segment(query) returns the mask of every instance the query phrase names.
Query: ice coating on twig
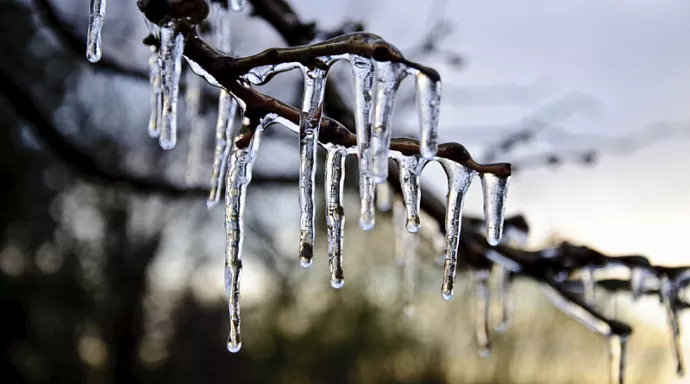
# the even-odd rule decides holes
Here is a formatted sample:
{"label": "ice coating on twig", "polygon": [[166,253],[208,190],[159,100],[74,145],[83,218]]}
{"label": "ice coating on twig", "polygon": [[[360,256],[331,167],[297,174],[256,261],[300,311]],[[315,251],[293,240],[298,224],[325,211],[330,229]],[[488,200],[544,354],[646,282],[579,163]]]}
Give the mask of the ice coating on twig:
{"label": "ice coating on twig", "polygon": [[162,115],[162,88],[161,69],[159,65],[159,60],[158,49],[155,45],[151,45],[151,54],[149,58],[149,78],[152,89],[150,105],[151,111],[148,127],[148,133],[150,137],[155,138],[159,137],[160,133],[160,127]]}
{"label": "ice coating on twig", "polygon": [[511,289],[510,272],[507,268],[500,264],[494,264],[492,268],[492,273],[495,278],[496,290],[495,299],[492,299],[493,308],[492,312],[495,317],[495,325],[494,329],[499,333],[502,333],[506,331],[509,325],[512,308],[512,298]]}
{"label": "ice coating on twig", "polygon": [[624,384],[624,373],[626,362],[628,336],[611,335],[608,339],[609,347],[609,384]]}
{"label": "ice coating on twig", "polygon": [[509,177],[500,177],[490,173],[482,173],[480,176],[482,183],[484,206],[484,210],[487,234],[487,240],[489,244],[494,246],[498,244],[501,238],[502,234],[505,211],[505,205],[509,181]]}
{"label": "ice coating on twig", "polygon": [[431,159],[436,155],[438,148],[438,132],[440,111],[441,91],[441,81],[432,79],[426,74],[421,71],[417,71],[416,76],[416,102],[419,116],[420,128],[420,153],[424,158]]}
{"label": "ice coating on twig", "polygon": [[376,190],[375,194],[376,200],[376,206],[381,212],[386,212],[391,209],[393,200],[393,192],[391,186],[387,183],[382,183],[380,184],[376,184]]}
{"label": "ice coating on twig", "polygon": [[163,81],[162,85],[163,105],[162,117],[159,141],[162,149],[170,150],[175,147],[177,139],[177,105],[182,63],[182,58],[184,47],[184,36],[175,30],[175,24],[171,21],[165,26],[160,28],[160,32],[162,69],[162,77]]}
{"label": "ice coating on twig", "polygon": [[489,287],[489,279],[490,273],[488,269],[479,269],[474,271],[475,285],[476,292],[475,293],[475,332],[480,356],[485,358],[491,356],[491,341],[490,336],[489,313],[490,294]]}
{"label": "ice coating on twig", "polygon": [[219,97],[218,116],[215,138],[215,148],[210,188],[210,193],[207,202],[207,207],[211,208],[218,203],[223,186],[229,154],[234,143],[234,139],[239,130],[234,123],[237,107],[237,103],[230,93],[222,89]]}
{"label": "ice coating on twig", "polygon": [[402,63],[388,62],[376,62],[377,72],[377,87],[374,110],[374,121],[372,137],[373,164],[374,180],[377,183],[381,183],[386,180],[388,173],[388,156],[391,139],[390,122],[391,124],[395,101],[396,93],[401,82],[408,73],[407,69]]}
{"label": "ice coating on twig", "polygon": [[87,44],[86,57],[90,62],[95,63],[99,61],[102,55],[101,42],[101,33],[104,21],[106,6],[106,0],[90,0],[90,14],[87,35]]}
{"label": "ice coating on twig", "polygon": [[198,176],[199,168],[201,167],[205,128],[205,122],[201,113],[202,95],[202,78],[191,71],[186,72],[187,87],[184,94],[186,107],[185,110],[190,123],[189,146],[185,179],[187,185],[193,185]]}
{"label": "ice coating on twig", "polygon": [[350,55],[354,84],[355,106],[354,110],[359,162],[359,183],[361,202],[360,227],[364,230],[369,230],[373,228],[375,219],[374,202],[375,191],[373,178],[372,143],[373,84],[375,68],[372,60],[356,55]]}
{"label": "ice coating on twig", "polygon": [[395,235],[395,258],[396,262],[401,268],[402,272],[401,295],[403,307],[403,314],[408,317],[414,316],[414,307],[413,303],[419,270],[419,256],[420,234],[408,232],[406,226],[407,217],[405,203],[400,199],[395,197],[393,203],[393,224]]}
{"label": "ice coating on twig", "polygon": [[313,258],[314,236],[314,221],[315,209],[314,204],[315,162],[318,145],[318,136],[321,119],[327,71],[317,68],[304,68],[304,86],[302,106],[302,112],[300,118],[300,169],[299,178],[300,186],[299,193],[300,215],[300,238],[299,253],[301,266],[307,268],[311,266]]}
{"label": "ice coating on twig", "polygon": [[407,215],[406,226],[408,232],[415,233],[419,231],[421,222],[419,213],[420,209],[421,192],[420,183],[420,176],[424,166],[426,164],[426,160],[416,155],[406,156],[393,150],[390,155],[397,161],[399,168],[399,178]]}
{"label": "ice coating on twig", "polygon": [[684,375],[684,363],[683,354],[681,346],[680,333],[680,325],[678,320],[676,304],[676,290],[671,280],[664,274],[661,278],[660,295],[666,311],[667,319],[671,333],[671,339],[673,352],[677,367],[677,373],[680,377]]}
{"label": "ice coating on twig", "polygon": [[333,145],[327,149],[327,155],[325,167],[325,186],[327,230],[330,274],[330,284],[333,288],[340,289],[344,284],[344,275],[342,265],[344,235],[345,215],[343,205],[343,189],[345,177],[345,160],[348,152],[345,147]]}
{"label": "ice coating on twig", "polygon": [[446,236],[446,242],[444,260],[442,291],[442,296],[446,301],[452,298],[457,265],[458,250],[462,220],[462,212],[464,201],[464,197],[471,182],[476,173],[475,171],[448,160],[442,159],[438,161],[442,164],[448,178],[448,189],[445,224]]}
{"label": "ice coating on twig", "polygon": [[238,12],[242,10],[244,6],[245,2],[245,0],[230,0],[230,8],[234,11]]}
{"label": "ice coating on twig", "polygon": [[226,230],[225,279],[225,286],[228,299],[230,322],[230,331],[227,344],[227,349],[234,353],[239,351],[241,347],[240,321],[240,280],[242,265],[241,255],[243,239],[243,216],[247,187],[251,180],[253,164],[255,160],[260,140],[261,131],[264,126],[258,126],[248,147],[244,148],[235,148],[230,156],[225,196],[226,210],[225,226]]}

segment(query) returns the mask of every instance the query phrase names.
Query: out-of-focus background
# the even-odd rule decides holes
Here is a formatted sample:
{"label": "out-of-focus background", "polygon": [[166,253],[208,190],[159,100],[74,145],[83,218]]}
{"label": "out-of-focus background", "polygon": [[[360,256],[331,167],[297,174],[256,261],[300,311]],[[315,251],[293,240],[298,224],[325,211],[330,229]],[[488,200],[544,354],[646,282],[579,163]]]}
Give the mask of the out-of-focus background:
{"label": "out-of-focus background", "polygon": [[[149,49],[140,42],[148,33],[134,1],[109,1],[103,36],[104,65],[89,65],[83,51],[89,7],[88,0],[0,0],[0,202],[0,383],[228,382],[251,383],[599,383],[607,381],[607,342],[553,308],[532,282],[516,280],[513,323],[505,333],[496,336],[491,358],[480,358],[474,340],[474,290],[468,273],[461,274],[454,300],[445,303],[439,295],[441,274],[432,246],[425,241],[413,317],[403,316],[400,290],[401,272],[393,259],[391,214],[378,212],[374,231],[359,231],[356,218],[359,209],[355,177],[346,192],[345,288],[329,288],[324,219],[318,223],[316,260],[309,271],[298,266],[297,137],[275,128],[262,142],[245,213],[247,230],[242,283],[243,349],[233,356],[224,349],[228,325],[222,272],[224,242],[223,207],[207,210],[203,191],[209,180],[215,107],[205,109],[198,134],[192,136],[183,101],[180,106],[180,141],[175,151],[165,152],[147,134],[150,88],[146,75]],[[528,248],[536,249],[569,240],[612,254],[643,254],[659,265],[690,264],[684,242],[690,205],[684,201],[690,178],[686,167],[690,116],[690,3],[683,1],[531,1],[524,2],[292,0],[298,15],[327,31],[354,20],[393,43],[413,59],[439,70],[444,80],[441,139],[464,143],[478,160],[512,162],[516,169],[508,199],[508,213],[523,213],[531,226]],[[596,300],[605,313],[634,325],[627,375],[630,383],[682,383],[675,375],[665,315],[655,298],[632,302],[630,296],[601,293]],[[245,56],[285,42],[264,20],[250,18],[251,5],[232,17],[233,49]],[[416,135],[412,81],[401,86],[394,135]],[[294,105],[300,99],[301,79],[293,73],[279,76],[262,90]],[[440,167],[430,166],[423,176],[423,187],[443,198],[446,186]],[[101,169],[149,182],[136,188],[102,178]],[[481,213],[480,190],[474,185],[465,206],[469,214]],[[347,66],[338,64],[333,71],[342,91],[350,91]],[[11,90],[8,79],[23,87]],[[322,197],[318,217],[324,217]]]}

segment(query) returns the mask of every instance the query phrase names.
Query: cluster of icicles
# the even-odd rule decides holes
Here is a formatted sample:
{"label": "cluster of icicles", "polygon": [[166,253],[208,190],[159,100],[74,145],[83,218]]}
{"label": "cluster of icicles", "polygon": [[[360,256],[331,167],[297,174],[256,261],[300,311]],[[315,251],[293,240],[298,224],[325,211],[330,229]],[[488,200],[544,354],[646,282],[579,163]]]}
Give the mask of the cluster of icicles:
{"label": "cluster of icicles", "polygon": [[[396,234],[395,258],[403,267],[403,290],[404,312],[411,316],[418,265],[419,235],[431,236],[435,249],[443,254],[442,298],[452,299],[457,265],[464,197],[475,175],[480,177],[483,191],[486,237],[489,245],[497,245],[501,239],[508,179],[488,173],[481,173],[450,160],[436,156],[441,84],[422,71],[394,62],[381,62],[351,54],[319,58],[322,65],[309,67],[296,63],[262,66],[253,69],[243,76],[249,84],[261,84],[274,74],[299,67],[304,73],[304,91],[299,126],[276,114],[266,115],[255,128],[250,144],[242,149],[233,144],[241,128],[234,124],[237,109],[244,113],[244,103],[225,90],[220,90],[215,150],[208,207],[216,206],[225,188],[226,218],[226,244],[225,283],[229,306],[230,330],[227,345],[228,351],[237,352],[241,349],[240,322],[240,285],[244,203],[263,129],[274,123],[281,124],[300,134],[299,204],[300,208],[300,265],[309,267],[313,260],[315,208],[314,203],[316,160],[320,123],[328,68],[337,60],[350,60],[354,81],[357,146],[348,147],[331,143],[320,143],[327,153],[325,167],[326,218],[331,287],[340,288],[344,285],[343,258],[344,215],[343,192],[345,159],[349,155],[357,155],[359,159],[361,209],[359,224],[364,231],[374,227],[375,205],[382,211],[393,209]],[[176,144],[177,105],[185,38],[175,30],[175,22],[159,26],[149,23],[150,31],[160,39],[160,49],[153,47],[149,62],[150,79],[152,87],[151,106],[152,111],[148,127],[149,136],[158,138],[162,149],[171,150]],[[490,306],[498,309],[496,332],[505,331],[509,319],[511,274],[521,272],[519,264],[491,249],[486,256],[495,262],[492,272],[486,268],[474,271],[476,292],[476,336],[482,357],[490,355]],[[420,153],[411,155],[390,149],[391,139],[390,124],[398,86],[408,74],[416,77],[416,97],[420,123]],[[622,383],[627,334],[616,333],[609,322],[584,309],[581,304],[545,283],[544,290],[558,308],[610,340],[611,383]],[[430,161],[440,162],[448,177],[448,189],[445,228],[441,228],[431,219],[421,220],[420,201],[420,174]],[[230,28],[227,11],[221,3],[211,3],[211,37],[217,50],[230,54]],[[94,63],[101,57],[100,35],[105,13],[105,0],[92,0],[87,46],[87,58]],[[672,327],[679,372],[682,371],[675,303],[676,285],[667,278],[659,283]],[[201,85],[193,75],[186,92],[188,115],[192,121],[200,121]],[[387,182],[389,158],[398,164],[402,199],[396,198]],[[591,269],[584,269],[583,283],[587,303],[592,304],[595,280]],[[632,273],[633,293],[645,290],[643,270],[634,269]],[[187,61],[194,72],[220,88],[216,80],[192,61]],[[496,273],[499,286],[494,301],[490,301],[489,274]],[[510,243],[524,239],[525,233],[504,239]],[[244,1],[230,1],[232,10],[240,10]],[[242,127],[248,127],[250,123],[245,117]]]}

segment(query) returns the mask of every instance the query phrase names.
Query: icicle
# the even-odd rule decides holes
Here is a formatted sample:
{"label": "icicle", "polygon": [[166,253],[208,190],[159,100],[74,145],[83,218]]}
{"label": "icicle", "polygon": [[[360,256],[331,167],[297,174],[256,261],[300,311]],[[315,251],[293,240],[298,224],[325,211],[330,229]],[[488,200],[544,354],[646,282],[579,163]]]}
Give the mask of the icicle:
{"label": "icicle", "polygon": [[371,60],[353,54],[350,58],[352,66],[352,73],[354,80],[355,108],[355,121],[358,149],[361,205],[360,226],[363,230],[372,230],[375,221],[374,200],[374,192],[372,152],[371,144],[372,136],[373,80],[375,67]]}
{"label": "icicle", "polygon": [[673,351],[677,366],[677,373],[680,377],[684,375],[684,360],[681,346],[679,322],[677,316],[677,310],[675,304],[675,288],[667,276],[663,275],[661,278],[660,294],[666,311],[669,325],[672,335],[672,343]]}
{"label": "icicle", "polygon": [[342,266],[342,254],[344,235],[345,216],[342,197],[345,174],[344,170],[347,151],[344,147],[338,146],[333,146],[328,149],[326,163],[325,180],[327,231],[329,256],[330,274],[330,285],[334,288],[338,289],[342,287],[344,283],[344,276]]}
{"label": "icicle", "polygon": [[187,87],[185,93],[186,114],[190,123],[189,146],[185,179],[186,185],[192,185],[197,178],[200,165],[202,161],[202,153],[203,149],[205,128],[204,119],[201,113],[202,105],[202,78],[198,76],[191,71],[187,71]]}
{"label": "icicle", "polygon": [[452,299],[457,263],[457,257],[462,220],[462,211],[465,194],[476,172],[453,162],[448,160],[443,160],[441,163],[445,170],[448,177],[448,185],[447,206],[445,227],[446,231],[446,238],[444,266],[442,289],[442,295],[445,300]]}
{"label": "icicle", "polygon": [[402,63],[384,62],[377,62],[377,88],[375,105],[374,110],[374,126],[372,136],[373,166],[374,178],[376,183],[382,183],[387,179],[388,171],[388,154],[391,138],[390,126],[395,103],[395,95],[401,82],[408,73],[406,68]]}
{"label": "icicle", "polygon": [[[425,238],[431,241],[434,254],[434,261],[438,266],[443,266],[444,260],[445,241],[446,243],[445,235],[441,230],[438,221],[422,210],[420,210],[420,215],[421,221],[425,223],[420,229],[420,235]],[[378,185],[384,185],[383,183]]]}
{"label": "icicle", "polygon": [[301,211],[300,226],[300,243],[299,250],[301,267],[307,268],[311,266],[313,257],[314,235],[314,217],[315,213],[314,202],[315,162],[318,145],[318,136],[322,113],[322,108],[327,71],[316,68],[305,69],[304,80],[304,90],[302,106],[302,112],[300,118],[300,182],[299,199]]}
{"label": "icicle", "polygon": [[179,89],[179,84],[181,72],[181,61],[184,48],[184,36],[180,33],[176,32],[174,22],[170,21],[165,27],[161,27],[160,33],[161,45],[162,73],[163,82],[162,86],[163,102],[163,108],[161,126],[161,131],[159,139],[160,145],[164,150],[170,150],[174,148],[176,144],[177,116],[177,101]]}
{"label": "icicle", "polygon": [[440,110],[441,92],[441,80],[435,81],[421,71],[418,71],[416,75],[416,102],[419,116],[420,126],[420,154],[427,159],[433,158],[436,154],[438,149],[438,131]]}
{"label": "icicle", "polygon": [[383,183],[379,184],[376,184],[376,203],[377,207],[380,211],[385,212],[391,209],[392,205],[393,196],[393,192],[390,185],[387,183]]}
{"label": "icicle", "polygon": [[156,46],[151,46],[151,55],[149,59],[149,77],[152,88],[151,99],[151,112],[148,127],[148,135],[153,138],[159,137],[160,133],[160,127],[162,111],[162,97],[161,70],[157,60],[159,60],[158,49]]}
{"label": "icicle", "polygon": [[494,329],[499,333],[505,332],[509,326],[510,316],[512,309],[512,298],[511,291],[510,272],[503,266],[499,264],[494,264],[492,271],[496,280],[496,296],[492,303],[494,308],[492,312],[494,315],[496,320]]}
{"label": "icicle", "polygon": [[252,174],[252,167],[255,160],[260,140],[261,131],[264,127],[258,126],[250,143],[247,148],[236,148],[230,157],[227,175],[227,184],[225,197],[226,201],[226,219],[225,223],[226,233],[225,287],[228,298],[230,321],[230,331],[227,344],[228,351],[235,353],[241,349],[240,323],[240,279],[242,266],[241,255],[243,239],[243,213],[247,187],[251,180]]}
{"label": "icicle", "polygon": [[484,210],[486,225],[488,243],[493,246],[497,245],[501,239],[505,212],[505,204],[508,188],[509,178],[505,177],[501,177],[488,173],[484,173],[480,175],[482,183],[484,203]]}
{"label": "icicle", "polygon": [[218,118],[216,128],[216,141],[209,197],[206,205],[210,208],[218,203],[223,186],[227,165],[228,157],[233,146],[235,137],[238,131],[234,124],[235,115],[237,108],[237,104],[234,98],[226,90],[221,90],[218,109]]}
{"label": "icicle", "polygon": [[230,0],[230,6],[232,10],[238,12],[242,10],[244,6],[245,0]]}
{"label": "icicle", "polygon": [[480,356],[485,358],[491,356],[491,343],[489,321],[489,303],[490,299],[489,284],[489,270],[485,269],[474,270],[476,291],[475,294],[476,306],[475,325],[476,337],[479,349]]}
{"label": "icicle", "polygon": [[402,269],[402,282],[401,286],[403,309],[403,314],[411,318],[414,314],[414,308],[413,304],[419,267],[419,262],[418,258],[420,241],[420,233],[411,233],[407,231],[406,226],[406,211],[405,205],[402,200],[395,198],[393,204],[393,224],[395,235],[395,259],[397,263]]}
{"label": "icicle", "polygon": [[420,175],[426,161],[416,156],[405,156],[396,152],[393,156],[396,160],[399,166],[399,177],[407,214],[406,229],[411,233],[415,233],[419,231],[420,227],[420,219],[419,215],[421,194],[420,183]]}
{"label": "icicle", "polygon": [[212,27],[213,39],[216,49],[221,52],[226,54],[230,54],[232,49],[231,44],[231,27],[229,15],[225,7],[220,3],[212,3],[212,10],[213,14],[211,18],[213,23]]}
{"label": "icicle", "polygon": [[595,302],[595,285],[594,270],[592,266],[586,266],[581,270],[582,276],[582,282],[584,289],[584,300],[588,305],[593,306]]}
{"label": "icicle", "polygon": [[646,274],[646,270],[641,267],[633,267],[631,270],[631,286],[632,296],[635,301],[638,300],[642,293],[645,281]]}
{"label": "icicle", "polygon": [[544,292],[553,304],[563,312],[580,322],[588,328],[600,334],[607,336],[612,335],[612,329],[608,322],[601,317],[596,316],[593,312],[581,306],[559,292],[555,288],[548,284],[545,283],[540,286]]}
{"label": "icicle", "polygon": [[88,60],[93,63],[98,62],[101,58],[102,53],[101,46],[101,32],[103,25],[105,14],[106,4],[106,0],[90,0],[90,15],[87,34],[87,48],[86,55]]}
{"label": "icicle", "polygon": [[626,362],[628,336],[612,335],[608,337],[609,349],[609,384],[624,384],[624,373]]}

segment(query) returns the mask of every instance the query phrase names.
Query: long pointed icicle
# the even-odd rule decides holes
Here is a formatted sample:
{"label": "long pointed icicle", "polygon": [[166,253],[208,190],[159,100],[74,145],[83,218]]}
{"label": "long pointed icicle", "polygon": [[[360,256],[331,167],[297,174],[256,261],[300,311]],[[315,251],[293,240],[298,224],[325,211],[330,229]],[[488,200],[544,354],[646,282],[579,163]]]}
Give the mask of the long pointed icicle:
{"label": "long pointed icicle", "polygon": [[424,158],[429,159],[433,158],[436,154],[438,149],[438,132],[440,111],[441,93],[441,80],[435,81],[421,71],[418,71],[416,75],[416,102],[419,116],[420,126],[420,153]]}
{"label": "long pointed icicle", "polygon": [[344,284],[344,275],[342,265],[344,234],[345,216],[343,205],[343,188],[345,177],[345,161],[347,154],[347,150],[343,147],[337,146],[333,146],[328,149],[326,161],[325,180],[326,208],[327,230],[330,273],[330,284],[333,288],[340,289]]}
{"label": "long pointed icicle", "polygon": [[102,55],[101,42],[101,33],[104,21],[106,6],[106,0],[90,0],[90,15],[87,34],[87,49],[86,53],[87,59],[94,64],[100,60]]}
{"label": "long pointed icicle", "polygon": [[677,315],[677,311],[675,303],[675,290],[673,284],[667,276],[662,276],[661,281],[660,292],[663,303],[666,310],[668,324],[671,331],[673,351],[677,366],[677,373],[680,377],[684,375],[684,362],[680,337],[680,327]]}
{"label": "long pointed icicle", "polygon": [[510,276],[510,270],[499,264],[493,264],[492,271],[496,280],[496,292],[495,299],[492,299],[493,307],[494,308],[492,312],[496,319],[494,328],[498,333],[502,333],[506,331],[510,322],[510,316],[512,309],[512,300]]}
{"label": "long pointed icicle", "polygon": [[487,240],[490,245],[494,246],[498,244],[501,238],[502,234],[505,211],[505,205],[509,181],[509,177],[501,177],[488,173],[484,173],[480,175],[482,183],[484,206],[484,210],[487,234]]}
{"label": "long pointed icicle", "polygon": [[394,156],[399,166],[400,183],[407,214],[406,227],[408,232],[415,233],[419,231],[421,225],[419,212],[420,208],[421,193],[420,184],[420,177],[425,161],[417,156],[405,156],[401,154]]}
{"label": "long pointed icicle", "polygon": [[489,304],[490,300],[489,281],[490,272],[486,269],[479,269],[474,272],[475,278],[475,285],[476,289],[475,296],[476,303],[475,326],[476,338],[479,349],[480,356],[485,358],[491,356],[491,344],[489,318]]}
{"label": "long pointed icicle", "polygon": [[401,82],[408,73],[406,68],[402,63],[384,62],[377,62],[377,88],[374,112],[374,122],[372,138],[373,163],[374,179],[376,183],[382,183],[387,179],[388,171],[388,158],[391,136],[390,125],[392,118],[395,102],[396,93]]}
{"label": "long pointed icicle", "polygon": [[175,147],[177,139],[177,106],[182,63],[182,58],[184,47],[184,36],[176,31],[174,22],[172,21],[165,26],[160,28],[162,72],[163,84],[162,82],[163,106],[161,129],[159,140],[161,148],[169,151]]}
{"label": "long pointed icicle", "polygon": [[393,205],[393,224],[395,236],[395,253],[394,257],[397,264],[401,267],[402,273],[402,282],[401,286],[403,309],[403,314],[408,317],[414,316],[414,300],[419,268],[419,256],[420,234],[407,231],[406,225],[407,219],[406,210],[404,202],[398,198],[394,198]]}
{"label": "long pointed icicle", "polygon": [[149,59],[149,77],[152,88],[150,107],[151,111],[148,127],[148,133],[150,137],[155,138],[159,137],[160,133],[160,128],[162,113],[162,88],[161,69],[158,62],[159,58],[157,46],[151,46],[151,55]]}
{"label": "long pointed icicle", "polygon": [[190,124],[189,145],[185,179],[187,185],[193,185],[198,177],[199,168],[201,167],[205,128],[205,121],[201,113],[202,93],[202,85],[203,79],[192,71],[188,71],[186,75],[187,77],[186,81],[187,85],[184,96],[186,106],[185,110]]}
{"label": "long pointed icicle", "polygon": [[309,68],[304,70],[304,86],[302,108],[300,119],[300,172],[299,176],[300,184],[299,196],[300,210],[300,241],[299,250],[301,267],[307,268],[311,266],[313,259],[314,235],[314,217],[315,213],[314,202],[315,162],[318,145],[318,137],[321,118],[327,72],[317,68]]}
{"label": "long pointed icicle", "polygon": [[262,127],[260,125],[256,130],[250,144],[247,148],[235,149],[229,160],[229,167],[227,175],[227,184],[225,197],[226,201],[226,219],[225,223],[226,233],[225,286],[228,299],[230,322],[230,331],[227,344],[227,349],[234,353],[239,351],[241,347],[240,318],[240,280],[242,265],[241,255],[243,239],[243,216],[247,187],[251,180],[252,174],[252,167],[255,160],[259,144]]}
{"label": "long pointed icicle", "polygon": [[612,335],[608,337],[609,349],[609,384],[624,384],[624,374],[626,362],[628,336]]}
{"label": "long pointed icicle", "polygon": [[234,123],[237,107],[237,103],[230,93],[224,90],[221,90],[218,109],[218,118],[216,128],[216,141],[209,196],[207,201],[207,205],[210,209],[218,203],[223,186],[229,154],[234,143],[234,139],[238,131]]}
{"label": "long pointed icicle", "polygon": [[354,80],[355,108],[355,122],[358,148],[359,166],[359,181],[361,202],[360,227],[364,230],[371,230],[375,222],[374,199],[375,194],[373,177],[372,142],[373,83],[375,68],[372,60],[356,55],[351,56],[352,72]]}
{"label": "long pointed icicle", "polygon": [[444,261],[442,291],[442,297],[446,300],[451,300],[453,293],[457,264],[457,258],[462,219],[462,211],[466,192],[476,172],[451,161],[441,161],[448,177],[448,185],[447,206],[445,227],[446,231],[446,243]]}

